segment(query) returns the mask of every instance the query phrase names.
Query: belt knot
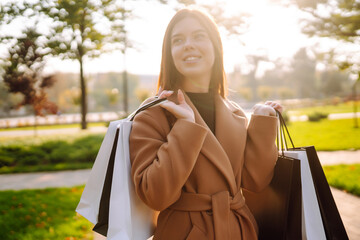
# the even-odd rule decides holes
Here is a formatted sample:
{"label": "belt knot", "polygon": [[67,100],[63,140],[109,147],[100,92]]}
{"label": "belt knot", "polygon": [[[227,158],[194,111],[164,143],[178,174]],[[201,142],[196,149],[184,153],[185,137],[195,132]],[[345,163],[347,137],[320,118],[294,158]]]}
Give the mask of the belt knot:
{"label": "belt knot", "polygon": [[221,239],[222,240],[230,239],[229,223],[230,211],[238,209],[245,205],[245,200],[243,196],[241,189],[234,197],[230,196],[228,191],[224,191],[216,193],[212,195],[203,194],[189,193],[183,192],[180,197],[179,200],[169,207],[172,209],[180,211],[205,211],[208,213],[212,212],[214,224],[215,239],[217,240]]}

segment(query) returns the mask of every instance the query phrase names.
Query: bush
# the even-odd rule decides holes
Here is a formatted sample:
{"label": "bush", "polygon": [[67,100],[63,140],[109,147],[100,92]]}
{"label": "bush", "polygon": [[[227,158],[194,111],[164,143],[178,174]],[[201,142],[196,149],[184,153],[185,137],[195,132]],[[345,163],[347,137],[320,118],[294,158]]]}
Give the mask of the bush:
{"label": "bush", "polygon": [[41,143],[37,145],[16,145],[0,146],[0,172],[4,172],[8,173],[12,167],[16,171],[20,169],[26,169],[26,167],[38,166],[39,170],[49,168],[45,166],[56,166],[59,164],[74,164],[74,165],[94,162],[104,136],[102,135],[91,135],[76,139],[72,141],[65,141],[61,140],[54,141],[54,140]]}
{"label": "bush", "polygon": [[0,151],[0,168],[4,166],[10,166],[14,163],[15,159],[11,156],[7,155],[7,152],[2,149]]}
{"label": "bush", "polygon": [[31,147],[24,148],[22,152],[20,152],[16,160],[19,164],[19,165],[26,166],[31,166],[40,164],[44,164],[47,162],[46,159],[46,153],[44,152],[39,148],[34,146],[29,146]]}
{"label": "bush", "polygon": [[49,154],[50,162],[52,163],[56,163],[69,162],[70,160],[70,155],[72,151],[76,151],[76,149],[75,149],[65,142],[58,147],[53,149]]}
{"label": "bush", "polygon": [[57,140],[57,141],[52,140],[50,141],[45,142],[40,145],[39,144],[39,148],[43,150],[44,152],[49,153],[53,152],[56,149],[60,147],[68,146],[68,143],[65,141],[61,140]]}
{"label": "bush", "polygon": [[328,116],[328,114],[319,112],[315,112],[308,114],[308,120],[313,122],[320,121],[322,119],[326,119]]}
{"label": "bush", "polygon": [[[13,146],[8,146],[1,148],[0,149],[0,167],[7,166],[11,166],[16,165],[17,159],[20,159],[19,155],[23,154],[25,148],[17,145],[11,145]],[[26,156],[25,153],[24,155]]]}

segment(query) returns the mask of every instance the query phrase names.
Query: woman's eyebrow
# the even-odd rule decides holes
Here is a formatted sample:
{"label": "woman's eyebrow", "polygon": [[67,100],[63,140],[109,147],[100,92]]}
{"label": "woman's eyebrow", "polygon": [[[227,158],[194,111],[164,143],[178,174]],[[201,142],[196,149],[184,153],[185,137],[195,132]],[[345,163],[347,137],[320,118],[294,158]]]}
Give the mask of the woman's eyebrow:
{"label": "woman's eyebrow", "polygon": [[203,29],[199,29],[192,32],[193,33],[197,33],[202,32],[206,33],[207,32]]}
{"label": "woman's eyebrow", "polygon": [[175,34],[170,37],[173,38],[174,38],[184,35],[180,33],[179,34]]}
{"label": "woman's eyebrow", "polygon": [[[207,33],[204,29],[198,29],[193,31],[192,30],[191,34],[194,34],[202,32]],[[171,38],[173,38],[178,37],[184,35],[181,33],[177,33],[171,36]]]}

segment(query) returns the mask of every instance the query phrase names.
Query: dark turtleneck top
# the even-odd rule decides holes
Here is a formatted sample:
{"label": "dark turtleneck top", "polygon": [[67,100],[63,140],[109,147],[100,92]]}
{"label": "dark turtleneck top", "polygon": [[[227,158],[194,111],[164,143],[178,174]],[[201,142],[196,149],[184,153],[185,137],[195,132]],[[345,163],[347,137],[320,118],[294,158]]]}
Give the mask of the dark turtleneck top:
{"label": "dark turtleneck top", "polygon": [[207,93],[196,93],[186,92],[187,95],[190,99],[198,111],[201,116],[208,126],[213,133],[215,134],[215,109],[214,94],[211,90]]}

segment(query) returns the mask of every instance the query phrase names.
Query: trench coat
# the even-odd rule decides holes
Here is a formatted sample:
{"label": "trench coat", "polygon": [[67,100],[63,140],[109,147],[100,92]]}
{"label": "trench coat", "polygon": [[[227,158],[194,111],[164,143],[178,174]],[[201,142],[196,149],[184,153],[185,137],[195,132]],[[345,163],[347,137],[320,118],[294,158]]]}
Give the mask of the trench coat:
{"label": "trench coat", "polygon": [[[275,144],[277,119],[271,116],[252,115],[249,123],[242,109],[234,103],[216,94],[215,99],[215,136],[210,129],[185,93],[185,99],[195,113],[195,123],[176,118],[166,110],[159,106],[152,107],[138,114],[134,119],[129,141],[130,157],[132,166],[131,173],[135,186],[136,193],[149,207],[160,212],[157,221],[157,225],[154,235],[154,240],[200,240],[257,239],[258,229],[255,219],[247,206],[242,193],[242,188],[252,191],[260,191],[270,183],[278,154]],[[176,101],[176,97],[172,95],[169,100]]]}

